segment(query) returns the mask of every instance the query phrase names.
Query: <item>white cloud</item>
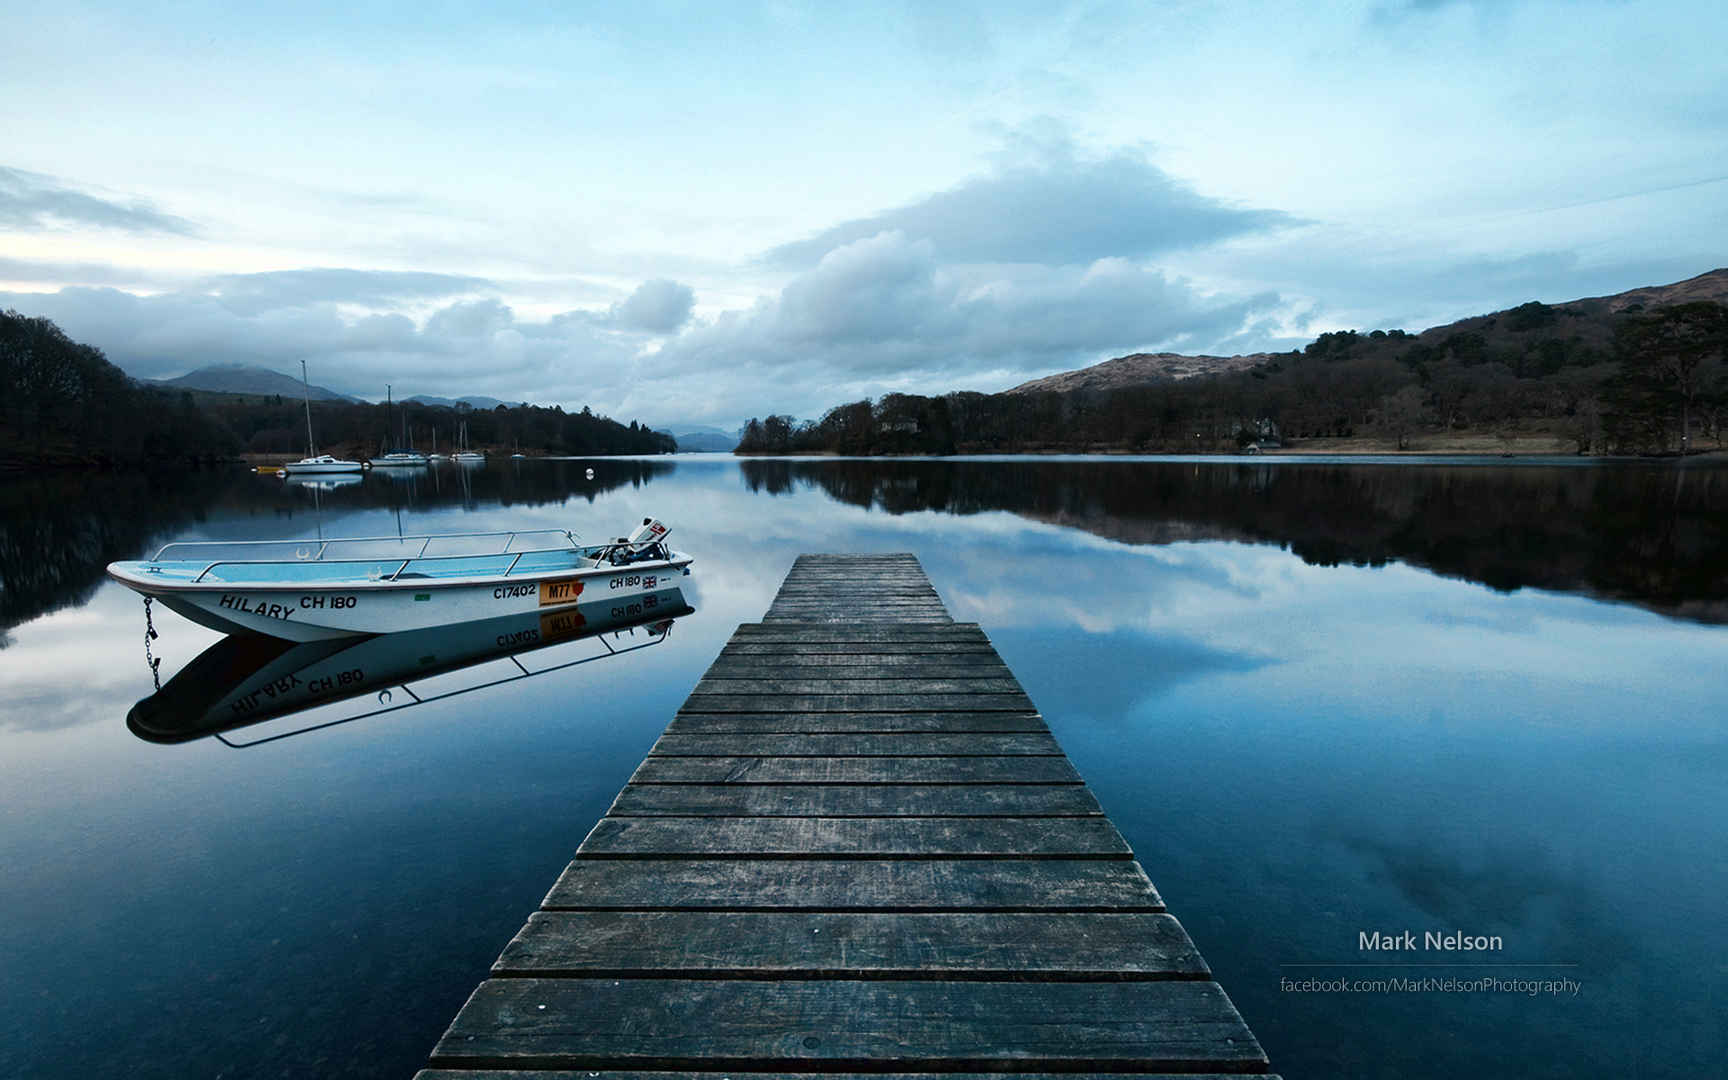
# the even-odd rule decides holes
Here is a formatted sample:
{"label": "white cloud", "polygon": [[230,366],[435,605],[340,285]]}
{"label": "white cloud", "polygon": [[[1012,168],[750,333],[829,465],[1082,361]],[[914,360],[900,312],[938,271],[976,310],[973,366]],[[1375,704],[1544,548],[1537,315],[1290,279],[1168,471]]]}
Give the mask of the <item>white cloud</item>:
{"label": "white cloud", "polygon": [[1048,120],[1009,132],[1008,147],[993,171],[900,207],[830,227],[809,238],[776,247],[767,254],[770,262],[808,266],[835,248],[891,230],[930,242],[943,260],[973,263],[1085,264],[1105,257],[1132,257],[1202,246],[1237,235],[1269,231],[1295,222],[1289,215],[1273,210],[1236,208],[1201,194],[1156,167],[1138,147],[1122,147],[1097,155],[1080,151],[1065,126]]}
{"label": "white cloud", "polygon": [[68,186],[50,176],[0,166],[0,227],[30,231],[40,231],[81,226],[140,233],[158,233],[188,235],[195,231],[191,222],[159,210],[146,201],[137,199],[125,203],[103,198]]}
{"label": "white cloud", "polygon": [[973,267],[941,265],[932,242],[889,231],[843,245],[755,307],[726,313],[669,341],[655,357],[656,366],[704,378],[738,415],[782,411],[809,416],[858,393],[877,394],[889,388],[934,394],[969,385],[1001,390],[1018,375],[1081,364],[1138,348],[1215,340],[1238,331],[1250,316],[1277,306],[1276,294],[1210,297],[1152,267],[1116,258],[1100,259],[1085,267]]}
{"label": "white cloud", "polygon": [[609,323],[622,329],[659,333],[672,333],[688,322],[695,303],[695,292],[690,286],[666,279],[655,279],[643,283],[625,299],[613,305],[609,313]]}

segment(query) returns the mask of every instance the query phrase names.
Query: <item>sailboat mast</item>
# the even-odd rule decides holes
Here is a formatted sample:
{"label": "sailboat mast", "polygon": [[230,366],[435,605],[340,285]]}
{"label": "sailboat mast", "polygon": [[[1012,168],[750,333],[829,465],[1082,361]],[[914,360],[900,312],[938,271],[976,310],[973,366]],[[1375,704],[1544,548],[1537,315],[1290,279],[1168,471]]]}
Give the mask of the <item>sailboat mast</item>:
{"label": "sailboat mast", "polygon": [[306,361],[302,358],[303,388],[305,411],[308,434],[308,445],[307,458],[316,457],[309,400],[309,379],[307,373]]}

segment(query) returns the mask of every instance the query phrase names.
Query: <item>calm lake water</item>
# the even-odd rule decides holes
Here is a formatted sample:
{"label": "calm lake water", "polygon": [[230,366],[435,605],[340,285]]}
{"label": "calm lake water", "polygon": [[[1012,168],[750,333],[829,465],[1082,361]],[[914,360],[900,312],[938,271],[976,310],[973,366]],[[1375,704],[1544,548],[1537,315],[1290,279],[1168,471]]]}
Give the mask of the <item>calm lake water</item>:
{"label": "calm lake water", "polygon": [[[409,1076],[740,621],[759,619],[795,554],[805,551],[914,551],[957,619],[983,623],[1285,1077],[1717,1076],[1728,1047],[1728,844],[1728,467],[1655,465],[1132,460],[752,461],[694,458],[512,463],[320,490],[235,471],[176,477],[52,476],[0,484],[0,1032],[0,1076]],[[151,691],[140,599],[101,577],[107,560],[137,557],[166,540],[567,527],[599,540],[653,513],[698,560],[684,595],[694,610],[651,648],[244,749],[209,739],[159,746],[128,731],[127,710]],[[1360,968],[1359,932],[1412,929],[1500,935],[1502,953],[1417,958],[1523,967]],[[1576,980],[1576,996],[1446,992],[1292,993],[1280,980],[1394,975]],[[158,608],[164,682],[219,637]],[[226,735],[237,743],[377,707],[373,697]],[[601,651],[581,640],[522,656],[536,670]],[[504,672],[505,660],[440,677],[438,689],[478,685]]]}

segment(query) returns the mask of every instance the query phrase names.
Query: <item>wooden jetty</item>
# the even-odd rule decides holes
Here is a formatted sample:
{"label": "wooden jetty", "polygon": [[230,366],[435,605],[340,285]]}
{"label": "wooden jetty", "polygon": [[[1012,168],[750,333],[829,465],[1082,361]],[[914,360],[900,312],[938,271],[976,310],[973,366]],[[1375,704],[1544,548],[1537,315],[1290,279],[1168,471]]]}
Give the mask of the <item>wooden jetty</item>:
{"label": "wooden jetty", "polygon": [[962,1073],[1265,1074],[1264,1052],[978,625],[954,622],[913,555],[800,555],[762,622],[741,625],[548,894],[450,1025],[418,1079],[685,1076]]}

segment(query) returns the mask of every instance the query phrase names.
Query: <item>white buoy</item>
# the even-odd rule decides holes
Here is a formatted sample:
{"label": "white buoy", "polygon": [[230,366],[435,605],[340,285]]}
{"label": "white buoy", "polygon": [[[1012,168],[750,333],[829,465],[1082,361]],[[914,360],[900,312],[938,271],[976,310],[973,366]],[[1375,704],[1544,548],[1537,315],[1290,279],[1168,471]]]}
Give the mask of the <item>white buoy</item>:
{"label": "white buoy", "polygon": [[587,468],[585,474],[587,479],[592,480],[595,475],[593,468]]}

